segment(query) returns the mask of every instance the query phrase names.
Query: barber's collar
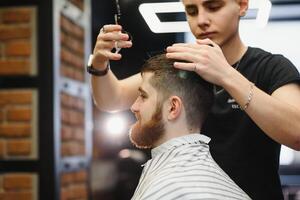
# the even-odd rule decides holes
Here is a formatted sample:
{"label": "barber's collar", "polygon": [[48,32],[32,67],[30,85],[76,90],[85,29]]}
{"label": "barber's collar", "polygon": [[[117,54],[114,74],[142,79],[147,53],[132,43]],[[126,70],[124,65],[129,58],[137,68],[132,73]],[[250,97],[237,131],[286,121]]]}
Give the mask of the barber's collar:
{"label": "barber's collar", "polygon": [[192,133],[194,134],[190,134],[172,139],[158,146],[151,150],[151,154],[152,158],[160,154],[168,151],[179,146],[186,144],[198,143],[197,142],[208,144],[209,143],[211,139],[208,137],[202,134],[198,133]]}

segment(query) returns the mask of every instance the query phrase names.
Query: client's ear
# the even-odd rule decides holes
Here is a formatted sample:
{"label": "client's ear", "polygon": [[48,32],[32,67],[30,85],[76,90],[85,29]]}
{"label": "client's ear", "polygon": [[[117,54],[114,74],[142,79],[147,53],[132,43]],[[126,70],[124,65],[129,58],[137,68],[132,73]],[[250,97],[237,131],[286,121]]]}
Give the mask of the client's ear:
{"label": "client's ear", "polygon": [[240,9],[240,14],[239,12],[240,17],[241,17],[245,16],[248,9],[249,3],[249,1],[247,0],[241,0],[239,1]]}
{"label": "client's ear", "polygon": [[177,119],[180,115],[182,111],[183,107],[182,100],[177,96],[171,96],[170,98],[169,96],[168,103],[168,113],[167,118],[168,120],[172,120]]}

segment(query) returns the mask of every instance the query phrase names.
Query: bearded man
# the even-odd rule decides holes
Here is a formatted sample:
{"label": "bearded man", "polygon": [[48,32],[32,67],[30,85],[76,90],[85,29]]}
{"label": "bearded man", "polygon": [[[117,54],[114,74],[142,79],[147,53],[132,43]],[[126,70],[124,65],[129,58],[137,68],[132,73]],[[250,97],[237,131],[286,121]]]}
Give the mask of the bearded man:
{"label": "bearded man", "polygon": [[136,115],[137,121],[132,127],[130,133],[130,138],[133,144],[139,148],[151,148],[151,154],[152,158],[145,165],[138,185],[132,199],[137,200],[153,200],[158,199],[162,200],[177,199],[250,199],[248,195],[237,185],[230,178],[217,164],[213,159],[210,153],[208,144],[210,140],[207,136],[200,134],[201,126],[211,108],[213,101],[213,96],[212,85],[205,81],[194,72],[190,72],[177,69],[173,67],[174,61],[166,58],[165,53],[151,58],[147,61],[142,69],[142,83],[138,90],[139,95],[134,103],[131,107],[131,111]]}

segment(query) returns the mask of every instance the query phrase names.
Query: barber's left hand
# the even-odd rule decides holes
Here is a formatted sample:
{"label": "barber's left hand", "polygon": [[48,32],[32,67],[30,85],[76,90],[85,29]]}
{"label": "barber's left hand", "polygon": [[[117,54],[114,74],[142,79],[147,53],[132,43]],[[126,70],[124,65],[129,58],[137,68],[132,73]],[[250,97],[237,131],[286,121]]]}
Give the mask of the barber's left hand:
{"label": "barber's left hand", "polygon": [[220,47],[215,43],[209,39],[202,40],[197,40],[195,44],[185,43],[178,43],[168,47],[166,57],[172,59],[185,61],[183,62],[175,62],[173,67],[177,68],[190,71],[194,71],[198,74],[204,79],[214,84],[222,86],[223,80],[231,76],[230,75],[233,69],[228,63]]}

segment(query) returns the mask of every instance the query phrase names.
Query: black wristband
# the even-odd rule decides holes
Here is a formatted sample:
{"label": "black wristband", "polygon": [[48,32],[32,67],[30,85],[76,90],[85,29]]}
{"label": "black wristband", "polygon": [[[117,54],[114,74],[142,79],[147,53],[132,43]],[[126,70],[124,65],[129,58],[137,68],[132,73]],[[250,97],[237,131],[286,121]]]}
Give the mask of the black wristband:
{"label": "black wristband", "polygon": [[101,70],[95,69],[92,65],[93,56],[92,53],[89,57],[87,68],[87,72],[93,75],[98,76],[103,76],[107,74],[110,68],[110,66],[108,63],[107,67],[103,70]]}
{"label": "black wristband", "polygon": [[100,70],[93,68],[92,64],[91,66],[87,66],[87,72],[93,75],[98,76],[103,76],[107,74],[110,68],[110,67],[109,63],[106,68],[104,70]]}

